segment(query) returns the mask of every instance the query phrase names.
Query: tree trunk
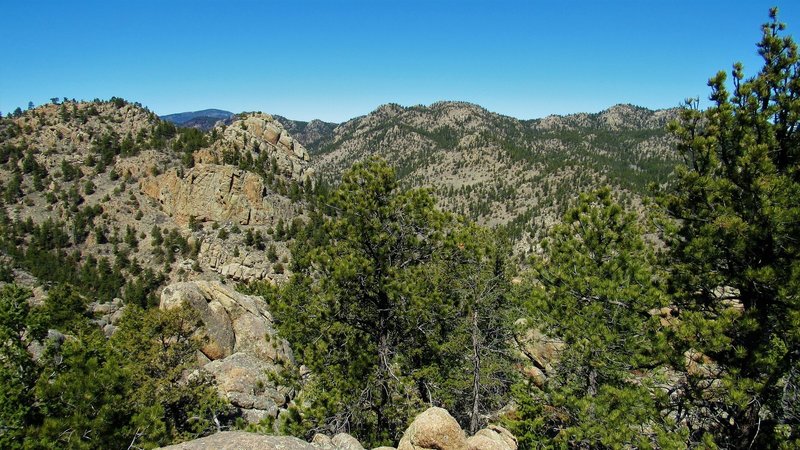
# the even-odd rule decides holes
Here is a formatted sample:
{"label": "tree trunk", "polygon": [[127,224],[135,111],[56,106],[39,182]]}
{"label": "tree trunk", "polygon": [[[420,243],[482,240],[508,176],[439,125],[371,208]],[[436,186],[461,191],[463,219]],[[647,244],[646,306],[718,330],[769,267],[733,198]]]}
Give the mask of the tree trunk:
{"label": "tree trunk", "polygon": [[478,311],[472,310],[472,345],[473,355],[472,359],[473,365],[472,408],[470,420],[470,433],[473,434],[478,431],[479,427],[480,383],[480,371],[481,367],[480,350],[480,330],[478,326]]}
{"label": "tree trunk", "polygon": [[589,397],[594,397],[597,392],[597,373],[594,368],[590,368],[588,375],[588,386],[587,393]]}
{"label": "tree trunk", "polygon": [[378,435],[382,438],[384,433],[389,432],[389,424],[385,414],[384,410],[390,402],[389,389],[390,365],[390,349],[388,335],[388,328],[387,319],[381,313],[380,323],[378,349],[378,375],[377,377],[379,393],[379,400],[375,409],[377,417],[377,425]]}

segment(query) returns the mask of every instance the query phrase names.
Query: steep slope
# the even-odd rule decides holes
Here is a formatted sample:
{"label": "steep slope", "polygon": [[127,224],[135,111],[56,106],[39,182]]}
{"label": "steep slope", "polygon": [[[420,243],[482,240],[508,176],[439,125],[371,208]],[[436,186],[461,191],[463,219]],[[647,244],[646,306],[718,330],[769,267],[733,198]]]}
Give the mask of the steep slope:
{"label": "steep slope", "polygon": [[430,187],[439,199],[441,207],[462,214],[487,225],[505,225],[523,243],[560,215],[567,201],[579,192],[608,183],[629,203],[635,205],[649,183],[663,181],[674,165],[675,157],[671,151],[665,125],[676,114],[674,110],[653,111],[630,105],[618,105],[600,113],[553,116],[535,120],[524,121],[493,113],[473,104],[457,102],[441,102],[428,106],[403,107],[395,104],[384,105],[367,115],[353,119],[312,141],[306,141],[315,166],[326,182],[335,183],[341,173],[355,161],[371,155],[382,155],[394,165],[404,185]]}

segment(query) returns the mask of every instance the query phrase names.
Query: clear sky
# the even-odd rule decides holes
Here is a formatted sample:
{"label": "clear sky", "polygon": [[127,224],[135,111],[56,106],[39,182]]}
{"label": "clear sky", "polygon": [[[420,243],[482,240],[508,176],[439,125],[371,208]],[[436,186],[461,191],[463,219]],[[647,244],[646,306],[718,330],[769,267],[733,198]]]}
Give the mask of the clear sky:
{"label": "clear sky", "polygon": [[3,44],[0,78],[0,110],[4,114],[31,101],[38,105],[54,97],[85,99],[119,97],[140,102],[160,115],[214,107],[232,111],[259,110],[302,120],[317,118],[337,122],[368,113],[382,103],[427,104],[443,99],[475,102],[493,111],[525,119],[583,111],[596,112],[618,103],[631,103],[651,108],[676,107],[685,97],[707,97],[706,80],[718,70],[729,70],[733,62],[742,61],[751,74],[760,66],[755,46],[770,6],[778,5],[789,33],[800,37],[800,0],[678,0],[492,1],[448,0],[402,1],[374,0],[355,1],[137,0],[69,1],[5,0],[0,9],[0,40]]}

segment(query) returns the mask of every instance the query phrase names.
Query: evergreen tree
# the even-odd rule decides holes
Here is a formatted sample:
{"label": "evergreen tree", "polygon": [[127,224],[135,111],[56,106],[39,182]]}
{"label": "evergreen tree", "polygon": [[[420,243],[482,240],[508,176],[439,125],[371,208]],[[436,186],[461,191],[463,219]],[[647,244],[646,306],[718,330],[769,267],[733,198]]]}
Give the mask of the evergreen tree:
{"label": "evergreen tree", "polygon": [[700,352],[713,360],[715,369],[687,373],[678,416],[692,425],[692,440],[699,441],[705,432],[713,433],[719,445],[731,448],[761,448],[800,444],[800,295],[800,130],[800,60],[797,46],[790,36],[783,36],[784,25],[777,20],[777,9],[772,9],[757,48],[765,64],[755,76],[746,80],[741,63],[733,65],[732,92],[728,91],[726,74],[722,71],[710,80],[712,107],[705,111],[698,110],[696,101],[683,110],[680,122],[672,125],[685,164],[676,170],[674,183],[661,194],[661,203],[676,222],[677,229],[670,242],[674,295],[682,310],[682,325],[677,331],[677,356],[686,351]]}
{"label": "evergreen tree", "polygon": [[464,224],[454,229],[449,235],[438,257],[442,276],[434,281],[437,289],[443,292],[442,297],[452,309],[443,320],[453,328],[448,329],[444,323],[439,326],[444,328],[438,335],[429,337],[428,347],[422,350],[439,356],[430,368],[439,372],[431,379],[440,380],[440,389],[434,389],[429,397],[437,398],[471,434],[485,425],[485,417],[505,406],[515,372],[515,361],[509,346],[513,339],[513,324],[520,311],[511,303],[508,260],[509,250],[492,231],[473,224]]}
{"label": "evergreen tree", "polygon": [[5,285],[0,290],[0,448],[9,449],[21,449],[27,427],[36,421],[37,414],[32,393],[37,375],[36,367],[26,347],[30,340],[41,338],[45,331],[35,313],[31,312],[28,302],[29,292],[14,285]]}
{"label": "evergreen tree", "polygon": [[428,288],[430,262],[435,252],[442,246],[445,215],[436,210],[432,198],[423,190],[399,192],[393,171],[382,161],[373,159],[356,165],[346,174],[332,199],[333,218],[324,222],[319,246],[296,252],[297,270],[290,286],[283,294],[276,315],[282,330],[297,349],[302,362],[312,370],[313,380],[304,390],[311,405],[304,413],[309,426],[334,432],[351,430],[362,440],[372,443],[396,442],[412,412],[421,407],[424,396],[418,387],[425,385],[425,380],[412,378],[424,363],[410,355],[426,340],[426,333],[434,333],[443,317],[436,314],[437,302]]}
{"label": "evergreen tree", "polygon": [[510,425],[524,444],[531,447],[556,445],[583,448],[647,448],[673,446],[682,442],[677,427],[660,413],[667,403],[666,393],[655,388],[645,371],[660,364],[661,340],[657,332],[657,321],[648,311],[666,304],[666,297],[659,284],[654,267],[654,252],[646,243],[635,215],[624,211],[612,198],[608,187],[590,194],[583,194],[575,207],[568,210],[561,224],[555,226],[542,243],[543,255],[534,261],[528,304],[531,324],[547,335],[562,341],[564,345],[543,388],[518,386],[517,397],[521,406],[519,417]]}

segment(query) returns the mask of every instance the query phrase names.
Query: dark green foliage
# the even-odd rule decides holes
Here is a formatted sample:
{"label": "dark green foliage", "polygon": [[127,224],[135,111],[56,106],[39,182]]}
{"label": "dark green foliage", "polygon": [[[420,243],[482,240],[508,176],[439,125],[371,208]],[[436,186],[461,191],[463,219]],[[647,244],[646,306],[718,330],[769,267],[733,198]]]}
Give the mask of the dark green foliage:
{"label": "dark green foliage", "polygon": [[125,236],[124,241],[130,248],[134,250],[138,248],[138,239],[136,235],[136,230],[130,225],[126,225],[126,232]]}
{"label": "dark green foliage", "polygon": [[201,148],[208,146],[209,143],[207,139],[206,134],[199,130],[194,128],[179,128],[177,131],[177,138],[173,143],[172,147],[174,151],[182,154],[182,160],[185,167],[192,167],[194,164],[193,153]]}
{"label": "dark green foliage", "polygon": [[[36,226],[31,220],[5,223],[0,228],[0,248],[13,260],[15,265],[25,269],[41,280],[57,283],[69,283],[80,287],[82,293],[89,296],[110,299],[118,296],[125,281],[121,266],[112,267],[105,258],[97,259],[90,256],[82,262],[79,254],[66,252],[72,243],[65,224],[48,220]],[[86,208],[79,217],[85,213],[87,218],[84,223],[91,224],[91,216],[99,213],[99,206],[94,208]],[[74,239],[85,235],[85,228],[73,228]]]}
{"label": "dark green foliage", "polygon": [[88,315],[86,307],[88,303],[86,299],[77,292],[71,285],[62,283],[50,290],[41,311],[47,319],[48,325],[64,332],[74,332],[79,331],[85,326]]}
{"label": "dark green foliage", "polygon": [[712,433],[720,446],[731,448],[792,446],[800,444],[800,430],[797,401],[800,390],[800,277],[800,156],[798,128],[800,124],[800,63],[797,46],[791,37],[783,35],[784,25],[776,21],[777,10],[771,10],[771,21],[763,26],[763,37],[757,48],[765,63],[753,78],[745,79],[742,64],[735,64],[732,73],[732,92],[726,86],[727,75],[722,71],[710,80],[712,107],[700,112],[692,102],[683,112],[680,122],[673,125],[684,164],[676,171],[674,183],[660,195],[661,204],[676,221],[677,232],[671,236],[671,267],[675,301],[686,311],[676,337],[677,352],[690,349],[705,353],[720,365],[717,372],[688,374],[681,409],[691,421],[693,440],[699,441],[705,433]]}
{"label": "dark green foliage", "polygon": [[275,263],[278,259],[278,257],[275,245],[271,243],[267,250],[267,257],[269,261]]}
{"label": "dark green foliage", "polygon": [[283,241],[286,236],[285,224],[282,218],[279,218],[275,227],[274,230],[273,236],[276,241]]}
{"label": "dark green foliage", "polygon": [[461,224],[452,230],[436,258],[436,263],[439,276],[433,283],[442,295],[443,303],[451,307],[449,311],[440,306],[438,321],[439,335],[432,335],[426,347],[421,347],[412,357],[420,359],[432,354],[437,357],[428,364],[438,373],[426,374],[435,388],[429,388],[429,396],[438,399],[464,427],[472,435],[485,425],[485,417],[505,406],[511,385],[516,377],[515,358],[510,347],[513,340],[512,325],[521,312],[510,299],[510,269],[508,265],[509,248],[490,230],[471,224]]}
{"label": "dark green foliage", "polygon": [[[228,423],[232,420],[230,407],[220,398],[209,380],[201,376],[187,381],[183,379],[184,370],[194,363],[198,341],[193,338],[198,319],[191,310],[181,309],[164,312],[157,310],[144,311],[130,304],[114,336],[109,340],[87,319],[84,300],[69,286],[61,286],[51,291],[42,309],[31,309],[27,302],[29,293],[10,284],[0,289],[0,398],[0,447],[5,449],[46,448],[100,449],[137,447],[149,448],[217,431],[217,422]],[[45,340],[45,349],[38,361],[33,360],[25,348],[34,339],[42,341],[47,327],[57,327],[71,334],[66,340]]]}
{"label": "dark green foliage", "polygon": [[[663,339],[658,333],[658,321],[650,315],[649,310],[666,305],[667,299],[655,271],[653,250],[646,244],[636,216],[626,212],[612,200],[608,188],[589,195],[582,195],[578,204],[567,212],[562,223],[554,227],[542,244],[544,254],[534,262],[528,307],[532,323],[541,332],[564,343],[555,368],[541,391],[531,387],[521,394],[520,403],[525,406],[511,426],[530,447],[554,441],[582,448],[657,447],[678,445],[681,441],[680,428],[660,414],[667,405],[667,398],[646,374],[646,370],[665,363]],[[536,402],[529,403],[529,396],[535,396]]]}
{"label": "dark green foliage", "polygon": [[[299,231],[293,247],[294,275],[286,289],[267,295],[282,333],[291,341],[299,357],[314,373],[300,400],[299,422],[288,427],[295,433],[305,433],[312,429],[324,429],[331,433],[347,429],[371,445],[397,442],[411,417],[429,402],[452,409],[465,426],[478,427],[486,413],[498,407],[511,381],[512,364],[506,346],[509,341],[509,303],[505,295],[508,283],[502,247],[496,247],[487,230],[463,226],[435,208],[433,199],[425,190],[399,190],[394,173],[383,161],[374,159],[353,166],[329,200],[333,217],[326,219],[318,213],[312,213],[307,226]],[[275,263],[276,272],[283,263]]]}
{"label": "dark green foliage", "polygon": [[22,338],[41,339],[46,331],[35,312],[31,312],[28,302],[29,292],[14,285],[7,285],[0,288],[0,394],[0,448],[9,449],[20,449],[29,424],[39,418],[32,393],[37,375],[37,368],[26,348],[26,343]]}
{"label": "dark green foliage", "polygon": [[98,173],[104,172],[106,167],[113,165],[114,158],[122,152],[119,145],[119,137],[115,134],[110,132],[104,134],[93,143],[91,151],[97,156],[94,160],[95,164],[95,168]]}
{"label": "dark green foliage", "polygon": [[[416,339],[412,331],[427,314],[412,314],[429,304],[421,284],[423,269],[441,240],[441,227],[445,217],[434,210],[432,201],[424,191],[397,192],[393,172],[383,162],[372,161],[356,166],[345,177],[333,200],[340,214],[324,224],[325,245],[309,250],[307,254],[296,254],[301,269],[278,305],[278,317],[283,320],[282,329],[298,348],[302,359],[317,375],[308,390],[312,406],[305,413],[310,426],[323,427],[335,431],[352,427],[360,438],[372,443],[396,441],[411,411],[421,406],[422,398],[406,377],[414,371],[415,363],[402,357]],[[321,334],[312,338],[307,332],[308,327],[319,329]],[[322,274],[319,278],[311,278],[312,266]],[[413,228],[418,234],[407,234]]]}
{"label": "dark green foliage", "polygon": [[163,275],[154,273],[150,268],[143,272],[135,279],[127,283],[124,288],[124,299],[126,304],[134,304],[145,309],[157,306],[159,300],[156,295],[157,289],[164,281]]}
{"label": "dark green foliage", "polygon": [[17,171],[12,174],[10,179],[5,186],[3,200],[4,198],[5,203],[11,204],[16,202],[23,194],[22,189],[22,174]]}
{"label": "dark green foliage", "polygon": [[160,228],[156,225],[154,225],[151,231],[151,244],[156,247],[160,246],[163,242],[163,236],[162,236]]}
{"label": "dark green foliage", "polygon": [[63,181],[67,182],[80,178],[81,174],[79,169],[76,168],[70,163],[65,159],[62,159],[61,164],[61,172]]}
{"label": "dark green foliage", "polygon": [[197,220],[196,216],[193,215],[189,217],[188,226],[191,231],[198,231],[202,228],[202,224],[201,222]]}

